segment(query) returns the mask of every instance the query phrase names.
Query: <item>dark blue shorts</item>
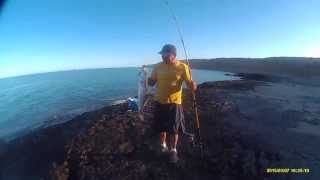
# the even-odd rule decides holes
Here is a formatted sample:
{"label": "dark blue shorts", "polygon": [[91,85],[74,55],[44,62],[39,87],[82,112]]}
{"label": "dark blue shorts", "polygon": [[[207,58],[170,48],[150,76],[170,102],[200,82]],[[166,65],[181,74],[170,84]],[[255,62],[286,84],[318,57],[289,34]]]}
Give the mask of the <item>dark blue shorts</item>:
{"label": "dark blue shorts", "polygon": [[175,103],[169,104],[162,104],[158,102],[156,102],[155,109],[155,127],[158,132],[167,132],[171,134],[179,133],[180,129],[184,131],[185,125],[184,126],[184,121],[183,108],[181,104],[173,104]]}

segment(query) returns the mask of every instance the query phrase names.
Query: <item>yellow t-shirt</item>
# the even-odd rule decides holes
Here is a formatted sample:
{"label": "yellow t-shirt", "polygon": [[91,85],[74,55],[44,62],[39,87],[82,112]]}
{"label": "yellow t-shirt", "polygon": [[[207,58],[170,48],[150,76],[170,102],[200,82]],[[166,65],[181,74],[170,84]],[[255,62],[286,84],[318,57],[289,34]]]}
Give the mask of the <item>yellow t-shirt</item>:
{"label": "yellow t-shirt", "polygon": [[155,100],[163,104],[171,104],[169,103],[181,104],[182,102],[182,85],[183,81],[185,81],[189,83],[191,79],[189,71],[189,67],[181,61],[178,61],[174,64],[167,64],[163,62],[156,64],[152,72],[151,77],[152,79],[156,81],[156,91]]}

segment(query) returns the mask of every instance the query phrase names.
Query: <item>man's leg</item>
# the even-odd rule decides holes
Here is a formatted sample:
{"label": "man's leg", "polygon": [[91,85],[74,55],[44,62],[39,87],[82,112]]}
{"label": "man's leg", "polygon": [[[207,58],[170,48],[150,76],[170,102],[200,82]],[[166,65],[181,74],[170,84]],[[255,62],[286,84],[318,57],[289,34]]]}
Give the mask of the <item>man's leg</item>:
{"label": "man's leg", "polygon": [[179,158],[178,157],[177,147],[179,135],[178,135],[180,128],[182,128],[183,119],[183,115],[182,106],[180,105],[175,105],[175,111],[172,112],[172,119],[170,129],[170,133],[171,133],[169,138],[170,142],[170,162],[175,163],[177,163]]}
{"label": "man's leg", "polygon": [[166,132],[160,132],[160,143],[162,144],[166,144]]}
{"label": "man's leg", "polygon": [[178,161],[177,142],[178,144],[178,133],[172,133],[174,134],[170,134],[169,141],[170,139],[170,159],[169,161],[173,163],[177,163]]}
{"label": "man's leg", "polygon": [[166,140],[167,133],[165,132],[161,132],[160,135],[160,143],[162,148],[162,152],[164,152],[168,150]]}
{"label": "man's leg", "polygon": [[170,134],[170,150],[172,150],[176,151],[177,147],[178,139],[178,135],[179,137],[178,133],[173,133],[175,134]]}

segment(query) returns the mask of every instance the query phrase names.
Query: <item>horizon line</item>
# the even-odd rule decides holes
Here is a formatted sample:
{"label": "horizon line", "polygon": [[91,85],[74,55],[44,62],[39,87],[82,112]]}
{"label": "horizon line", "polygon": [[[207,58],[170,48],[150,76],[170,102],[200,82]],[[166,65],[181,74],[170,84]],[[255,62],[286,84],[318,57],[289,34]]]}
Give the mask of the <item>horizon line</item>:
{"label": "horizon line", "polygon": [[140,66],[117,66],[115,67],[93,67],[83,68],[67,69],[58,70],[48,71],[41,72],[29,73],[17,75],[10,76],[0,77],[0,80],[10,78],[24,77],[25,76],[38,75],[51,73],[62,72],[74,71],[89,70],[105,69],[128,68],[136,68]]}
{"label": "horizon line", "polygon": [[[32,75],[37,75],[50,73],[61,72],[73,71],[86,70],[102,69],[121,68],[130,68],[139,67],[139,65],[134,65],[132,66],[117,66],[113,67],[109,66],[105,67],[91,67],[83,68],[65,69],[57,70],[40,72],[30,73],[23,74],[17,75],[8,76],[0,77],[0,80],[10,78],[14,78]],[[298,56],[271,56],[267,57],[224,57],[206,58],[191,58],[187,60],[205,60],[224,59],[261,59],[280,58],[296,58],[315,59],[319,59],[320,61],[320,57],[316,57]],[[187,59],[178,59],[184,61]],[[148,65],[153,65],[151,64],[145,64]]]}

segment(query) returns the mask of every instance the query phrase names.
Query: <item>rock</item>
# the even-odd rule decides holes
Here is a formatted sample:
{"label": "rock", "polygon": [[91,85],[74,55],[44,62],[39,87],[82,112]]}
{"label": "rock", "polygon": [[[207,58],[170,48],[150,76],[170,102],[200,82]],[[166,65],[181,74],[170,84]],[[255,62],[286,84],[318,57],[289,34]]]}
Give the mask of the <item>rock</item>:
{"label": "rock", "polygon": [[[21,153],[19,148],[23,147],[24,157],[17,160],[20,166],[25,168],[26,173],[20,177],[30,177],[38,173],[37,177],[44,177],[49,173],[48,166],[51,171],[51,179],[59,180],[76,179],[83,180],[90,179],[95,180],[106,179],[184,179],[239,179],[246,177],[245,179],[262,179],[263,175],[257,173],[260,169],[256,164],[272,166],[272,163],[278,160],[275,154],[266,150],[262,151],[257,148],[255,143],[247,147],[244,142],[249,141],[237,129],[229,125],[226,120],[229,116],[241,118],[233,100],[221,94],[225,89],[252,89],[257,82],[244,80],[246,81],[230,81],[207,83],[200,85],[196,95],[199,111],[199,115],[201,122],[201,136],[205,145],[203,158],[197,148],[193,149],[188,140],[182,136],[178,147],[180,162],[174,166],[167,163],[167,157],[162,154],[158,156],[155,151],[158,140],[158,133],[152,128],[154,123],[153,111],[155,102],[150,99],[145,109],[143,121],[136,112],[127,112],[127,104],[120,104],[103,108],[99,110],[82,114],[66,124],[60,125],[42,130],[40,137],[39,132],[22,139],[16,144],[22,144],[15,149],[16,155],[12,149],[12,156],[1,156],[0,171],[7,162],[14,162]],[[190,91],[186,90],[183,95],[184,99],[183,105],[185,113],[187,130],[194,130],[194,113]],[[28,168],[28,163],[35,159],[34,163],[42,162],[35,169]],[[52,165],[53,159],[57,164]],[[255,157],[261,151],[260,156]],[[34,173],[34,169],[40,170]]]}
{"label": "rock", "polygon": [[129,153],[133,151],[134,149],[133,145],[129,142],[126,142],[119,145],[119,152],[122,153]]}

